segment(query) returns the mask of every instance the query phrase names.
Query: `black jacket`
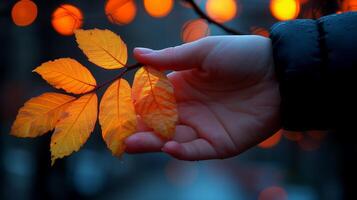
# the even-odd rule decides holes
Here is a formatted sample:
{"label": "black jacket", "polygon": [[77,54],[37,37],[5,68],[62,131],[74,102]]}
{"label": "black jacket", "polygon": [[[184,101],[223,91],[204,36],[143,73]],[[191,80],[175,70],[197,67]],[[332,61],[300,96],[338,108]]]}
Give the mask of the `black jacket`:
{"label": "black jacket", "polygon": [[274,60],[280,85],[282,116],[282,124],[284,129],[291,130],[314,130],[352,128],[357,124],[357,50],[357,12],[350,12],[348,13],[325,16],[317,20],[306,19],[283,22],[275,24],[271,30],[271,37],[273,44],[273,48]]}

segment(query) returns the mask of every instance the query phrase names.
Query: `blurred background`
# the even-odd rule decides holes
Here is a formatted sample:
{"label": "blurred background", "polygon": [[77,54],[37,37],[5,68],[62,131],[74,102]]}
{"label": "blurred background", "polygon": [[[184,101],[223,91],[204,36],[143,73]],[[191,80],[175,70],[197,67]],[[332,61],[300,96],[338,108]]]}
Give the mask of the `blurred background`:
{"label": "blurred background", "polygon": [[[184,200],[248,200],[252,199],[267,200],[321,200],[357,199],[355,190],[356,170],[356,146],[352,138],[353,130],[334,132],[292,132],[280,131],[264,142],[239,156],[230,159],[193,162],[178,161],[160,153],[136,155],[124,155],[120,158],[113,157],[103,141],[98,125],[87,142],[78,152],[59,160],[51,168],[49,146],[51,133],[34,139],[20,139],[9,135],[10,129],[19,108],[30,98],[41,94],[46,91],[55,91],[37,75],[30,72],[36,67],[46,61],[62,57],[73,57],[90,69],[99,83],[115,76],[116,71],[107,71],[89,62],[79,49],[72,34],[74,29],[81,28],[88,29],[92,28],[109,29],[120,35],[127,45],[129,52],[129,64],[135,63],[132,57],[132,48],[139,46],[157,49],[189,42],[210,35],[220,35],[227,34],[222,29],[199,18],[189,3],[177,0],[72,0],[67,1],[61,0],[52,1],[44,0],[0,0],[0,7],[0,140],[0,199],[118,199],[157,200],[161,199]],[[278,21],[300,18],[317,18],[324,15],[357,10],[357,0],[221,0],[196,0],[196,4],[213,19],[241,32],[269,37],[269,27]],[[132,73],[125,78],[132,81]]]}

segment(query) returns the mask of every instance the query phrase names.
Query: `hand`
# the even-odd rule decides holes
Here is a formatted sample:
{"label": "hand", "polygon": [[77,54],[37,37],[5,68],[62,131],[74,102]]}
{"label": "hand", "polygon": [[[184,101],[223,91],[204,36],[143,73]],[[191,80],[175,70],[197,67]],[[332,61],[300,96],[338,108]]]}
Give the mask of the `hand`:
{"label": "hand", "polygon": [[280,102],[278,83],[275,76],[270,39],[257,36],[218,36],[214,37],[208,37],[191,43],[156,51],[150,49],[140,48],[134,49],[134,56],[140,62],[162,70],[175,70],[168,76],[174,87],[175,94],[178,104],[179,120],[174,138],[170,141],[164,141],[144,127],[137,133],[127,138],[125,142],[127,146],[127,153],[134,153],[163,151],[179,159],[186,160],[198,160],[224,158],[234,156],[257,144],[273,134],[280,128],[279,106]]}

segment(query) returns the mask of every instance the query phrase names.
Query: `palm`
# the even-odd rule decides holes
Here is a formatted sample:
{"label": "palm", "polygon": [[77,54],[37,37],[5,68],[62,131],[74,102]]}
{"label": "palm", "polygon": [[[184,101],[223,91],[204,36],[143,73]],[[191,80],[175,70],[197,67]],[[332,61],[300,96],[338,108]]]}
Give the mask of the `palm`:
{"label": "palm", "polygon": [[175,136],[172,141],[163,141],[152,133],[144,130],[130,137],[126,141],[128,152],[140,152],[163,151],[177,158],[187,160],[196,160],[222,158],[236,155],[261,141],[276,131],[279,127],[279,101],[278,83],[275,78],[271,52],[271,43],[269,39],[255,36],[219,36],[217,37],[210,37],[191,43],[156,51],[145,49],[136,49],[134,55],[138,61],[161,69],[170,69],[176,71],[169,74],[169,79],[173,84],[178,105],[179,119],[179,124],[176,128]]}
{"label": "palm", "polygon": [[[180,141],[187,142],[201,138],[211,144],[216,154],[220,157],[226,157],[240,152],[255,144],[270,135],[274,133],[278,126],[278,93],[276,81],[270,76],[274,73],[264,70],[264,76],[259,80],[246,79],[243,83],[236,74],[229,74],[237,77],[228,84],[223,80],[231,80],[224,77],[217,77],[217,74],[210,74],[209,72],[195,71],[190,71],[170,73],[169,77],[174,86],[176,98],[178,102],[180,120],[180,124],[190,127],[193,131],[180,137]],[[221,76],[227,76],[227,74],[221,73]]]}

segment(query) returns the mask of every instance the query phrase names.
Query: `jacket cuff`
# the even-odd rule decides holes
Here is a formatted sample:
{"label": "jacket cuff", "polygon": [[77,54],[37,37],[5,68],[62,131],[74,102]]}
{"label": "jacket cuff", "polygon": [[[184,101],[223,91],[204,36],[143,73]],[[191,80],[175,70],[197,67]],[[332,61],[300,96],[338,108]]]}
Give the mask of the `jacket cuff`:
{"label": "jacket cuff", "polygon": [[304,19],[278,23],[272,27],[270,36],[273,43],[273,53],[277,76],[280,83],[282,125],[284,129],[293,131],[320,130],[328,129],[329,122],[328,113],[328,102],[326,102],[326,87],[323,73],[324,71],[324,57],[321,51],[323,43],[320,36],[321,32],[320,28],[315,20]]}

